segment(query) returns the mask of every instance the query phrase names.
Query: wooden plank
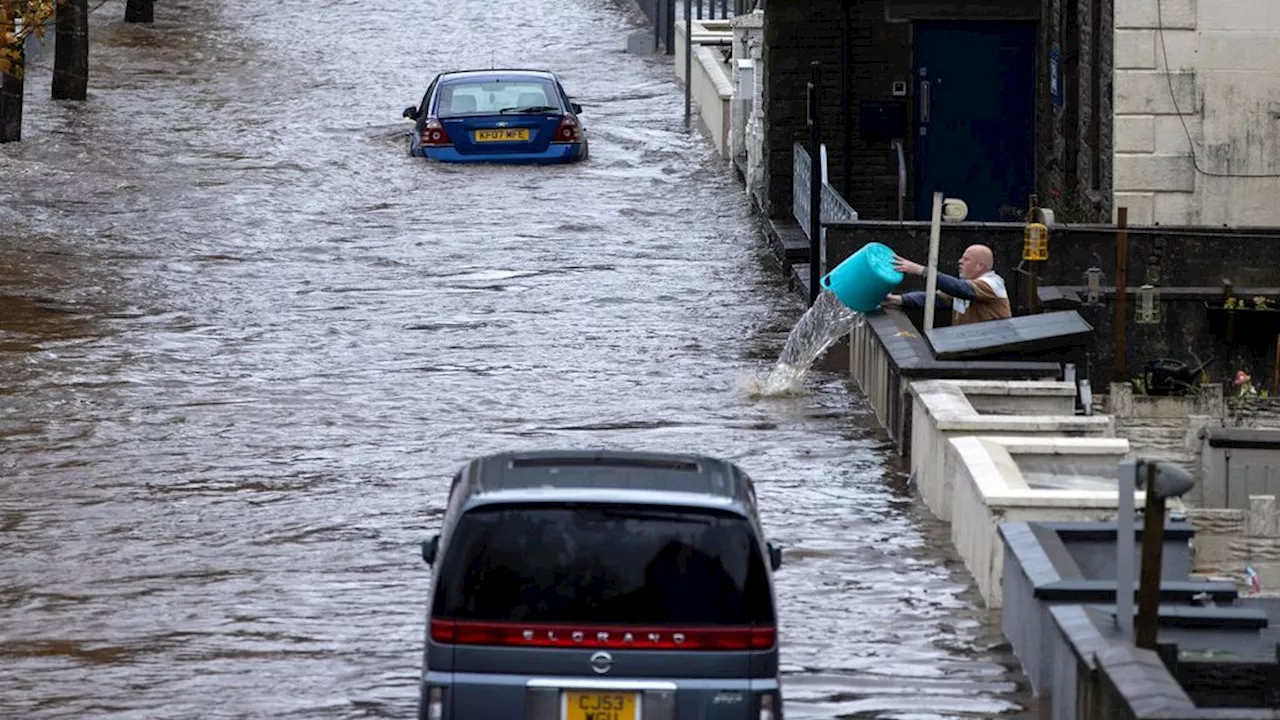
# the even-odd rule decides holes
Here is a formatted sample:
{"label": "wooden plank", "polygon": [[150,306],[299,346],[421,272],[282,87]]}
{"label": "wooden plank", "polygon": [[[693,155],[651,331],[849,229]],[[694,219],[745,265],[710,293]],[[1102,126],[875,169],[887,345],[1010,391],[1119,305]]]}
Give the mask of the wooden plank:
{"label": "wooden plank", "polygon": [[935,329],[925,332],[937,360],[974,359],[1024,351],[1028,352],[1077,346],[1090,341],[1094,329],[1075,311],[1067,310]]}

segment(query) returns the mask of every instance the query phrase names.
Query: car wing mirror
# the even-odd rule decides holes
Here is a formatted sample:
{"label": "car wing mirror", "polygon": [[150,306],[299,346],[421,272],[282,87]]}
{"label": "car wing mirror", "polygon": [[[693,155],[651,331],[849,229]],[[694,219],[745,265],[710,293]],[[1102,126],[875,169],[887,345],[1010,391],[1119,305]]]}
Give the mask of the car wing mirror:
{"label": "car wing mirror", "polygon": [[575,102],[571,102],[570,104],[571,110],[575,113],[573,114],[578,114],[582,113],[583,109],[582,105]]}
{"label": "car wing mirror", "polygon": [[781,567],[782,563],[782,553],[781,549],[771,543],[767,543],[767,547],[771,569],[775,571]]}
{"label": "car wing mirror", "polygon": [[409,119],[415,119],[417,114],[417,108],[412,106],[405,108],[402,113],[402,117]]}
{"label": "car wing mirror", "polygon": [[434,565],[437,556],[439,543],[439,535],[437,534],[423,541],[421,550],[423,559],[428,565]]}

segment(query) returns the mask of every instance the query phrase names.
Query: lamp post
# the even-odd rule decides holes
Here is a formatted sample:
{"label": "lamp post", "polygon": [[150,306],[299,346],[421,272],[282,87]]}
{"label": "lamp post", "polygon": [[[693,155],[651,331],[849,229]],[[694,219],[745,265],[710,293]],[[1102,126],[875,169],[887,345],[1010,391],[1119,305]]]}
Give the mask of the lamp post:
{"label": "lamp post", "polygon": [[[1163,461],[1138,460],[1121,463],[1118,470],[1119,492],[1117,527],[1117,579],[1116,618],[1122,633],[1128,637],[1131,626],[1136,647],[1156,650],[1166,501],[1183,495],[1193,487],[1194,481],[1188,472],[1175,464]],[[1138,590],[1138,610],[1135,622],[1133,612],[1134,492],[1139,486],[1146,492],[1145,498],[1140,579]]]}

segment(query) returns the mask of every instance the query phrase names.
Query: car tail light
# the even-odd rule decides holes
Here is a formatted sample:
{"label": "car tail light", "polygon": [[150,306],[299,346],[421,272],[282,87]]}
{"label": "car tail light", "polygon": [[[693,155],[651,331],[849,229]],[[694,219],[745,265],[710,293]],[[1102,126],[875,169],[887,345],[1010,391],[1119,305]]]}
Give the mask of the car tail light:
{"label": "car tail light", "polygon": [[767,693],[760,696],[760,700],[758,720],[774,720],[776,716],[774,709],[775,699],[775,695],[771,693]]}
{"label": "car tail light", "polygon": [[447,132],[437,118],[428,118],[422,129],[420,138],[422,147],[436,147],[451,146],[453,143]]}
{"label": "car tail light", "polygon": [[428,691],[427,704],[425,716],[426,720],[443,720],[443,692],[441,687],[430,687]]}
{"label": "car tail light", "polygon": [[776,629],[772,627],[685,627],[579,626],[575,625],[432,620],[430,628],[431,640],[442,644],[597,649],[735,651],[772,649],[776,643]]}
{"label": "car tail light", "polygon": [[556,136],[553,142],[562,143],[577,143],[582,141],[581,126],[577,119],[572,115],[565,115],[562,119],[556,132]]}

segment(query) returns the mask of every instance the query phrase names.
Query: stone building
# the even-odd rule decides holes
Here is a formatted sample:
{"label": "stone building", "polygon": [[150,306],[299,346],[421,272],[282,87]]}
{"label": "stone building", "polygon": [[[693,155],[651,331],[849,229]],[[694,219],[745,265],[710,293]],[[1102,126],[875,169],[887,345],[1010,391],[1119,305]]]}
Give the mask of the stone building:
{"label": "stone building", "polygon": [[766,212],[774,218],[790,216],[793,143],[808,143],[806,88],[813,60],[822,64],[820,122],[829,160],[829,179],[864,219],[898,219],[900,186],[904,188],[902,220],[927,219],[934,190],[966,200],[971,221],[1021,220],[1033,193],[1063,221],[1096,221],[1110,218],[1112,191],[1112,0],[789,0],[773,0],[764,7],[763,93]]}

